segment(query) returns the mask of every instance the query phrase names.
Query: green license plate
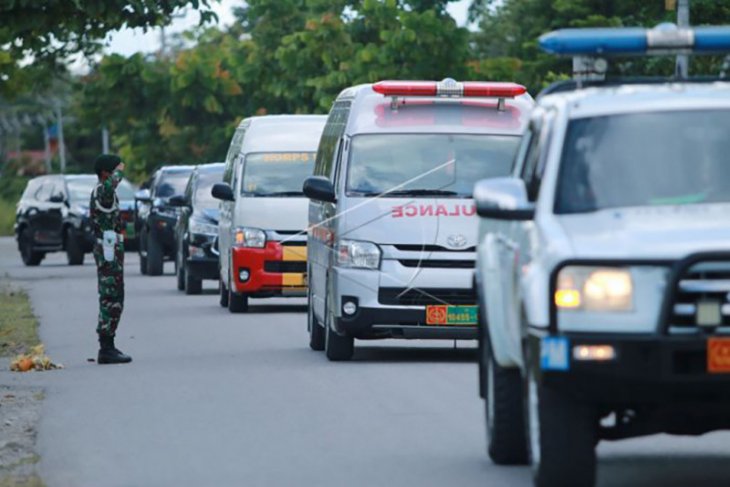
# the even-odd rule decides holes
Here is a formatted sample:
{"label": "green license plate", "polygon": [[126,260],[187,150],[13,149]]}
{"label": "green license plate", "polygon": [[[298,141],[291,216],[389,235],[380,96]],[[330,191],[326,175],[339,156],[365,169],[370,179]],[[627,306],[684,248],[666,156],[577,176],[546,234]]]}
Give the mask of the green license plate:
{"label": "green license plate", "polygon": [[429,325],[476,325],[478,321],[478,307],[471,305],[430,305],[426,307],[426,323]]}
{"label": "green license plate", "polygon": [[134,223],[127,223],[125,229],[125,236],[127,239],[131,239],[135,237],[135,232]]}

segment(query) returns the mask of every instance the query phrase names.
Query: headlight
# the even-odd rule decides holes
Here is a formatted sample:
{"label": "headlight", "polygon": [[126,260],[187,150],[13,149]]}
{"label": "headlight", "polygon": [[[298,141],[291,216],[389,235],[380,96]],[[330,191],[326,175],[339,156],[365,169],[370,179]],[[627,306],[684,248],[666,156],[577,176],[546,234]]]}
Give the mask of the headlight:
{"label": "headlight", "polygon": [[234,230],[233,239],[233,246],[238,247],[261,248],[265,247],[266,241],[266,235],[264,231],[260,229],[244,227],[239,227]]}
{"label": "headlight", "polygon": [[631,311],[633,307],[633,282],[630,270],[623,268],[601,267],[568,266],[559,271],[554,299],[557,307],[562,310],[609,311]]}
{"label": "headlight", "polygon": [[336,244],[337,261],[339,265],[349,267],[371,269],[378,269],[380,265],[381,253],[380,249],[375,243],[351,240],[341,240]]}
{"label": "headlight", "polygon": [[217,226],[203,221],[191,219],[189,223],[189,233],[193,234],[212,235],[217,235]]}

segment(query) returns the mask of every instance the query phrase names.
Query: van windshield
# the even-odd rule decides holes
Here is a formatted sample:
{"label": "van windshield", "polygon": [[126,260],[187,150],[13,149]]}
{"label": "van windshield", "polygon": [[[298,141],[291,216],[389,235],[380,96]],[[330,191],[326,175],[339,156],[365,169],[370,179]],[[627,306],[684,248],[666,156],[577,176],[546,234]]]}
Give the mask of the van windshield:
{"label": "van windshield", "polygon": [[518,136],[485,135],[438,134],[368,134],[353,137],[350,150],[347,183],[347,193],[352,196],[436,196],[471,197],[474,185],[478,180],[508,175],[520,140]]}
{"label": "van windshield", "polygon": [[261,197],[288,196],[294,197],[303,196],[302,188],[304,180],[312,175],[315,158],[315,152],[272,152],[247,154],[243,168],[241,190],[241,195]]}
{"label": "van windshield", "polygon": [[556,213],[580,213],[620,207],[730,202],[730,110],[704,110],[700,111],[668,111],[605,116],[577,119],[570,123],[564,145],[555,208]]}

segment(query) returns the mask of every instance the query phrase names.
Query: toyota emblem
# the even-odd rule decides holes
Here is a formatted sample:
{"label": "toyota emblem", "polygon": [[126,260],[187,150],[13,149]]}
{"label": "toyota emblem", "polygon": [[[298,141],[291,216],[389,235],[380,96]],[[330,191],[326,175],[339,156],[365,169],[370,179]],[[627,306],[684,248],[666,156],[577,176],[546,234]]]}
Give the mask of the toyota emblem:
{"label": "toyota emblem", "polygon": [[450,247],[457,248],[461,248],[465,246],[467,242],[466,237],[460,234],[450,235],[447,239],[447,243]]}

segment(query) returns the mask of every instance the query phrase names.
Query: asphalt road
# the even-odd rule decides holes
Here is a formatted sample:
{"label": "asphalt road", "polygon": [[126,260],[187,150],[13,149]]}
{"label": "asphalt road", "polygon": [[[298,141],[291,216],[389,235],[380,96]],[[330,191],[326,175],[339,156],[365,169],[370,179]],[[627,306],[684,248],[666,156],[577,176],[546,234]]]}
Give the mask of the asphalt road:
{"label": "asphalt road", "polygon": [[[256,300],[246,315],[232,315],[218,305],[215,283],[208,282],[203,296],[186,296],[176,290],[170,263],[165,277],[141,277],[135,254],[126,254],[126,305],[116,344],[135,359],[130,365],[100,366],[86,360],[96,356],[95,320],[97,311],[95,270],[90,258],[83,267],[68,267],[63,254],[50,255],[38,268],[24,268],[11,240],[0,238],[0,275],[6,274],[29,291],[36,314],[41,318],[41,336],[52,359],[65,365],[65,370],[24,374],[0,371],[0,383],[44,386],[46,395],[39,434],[40,473],[48,486],[343,486],[531,486],[529,469],[497,467],[486,458],[482,402],[477,397],[477,376],[472,345],[447,342],[360,342],[352,363],[328,363],[323,354],[309,350],[303,300]],[[599,486],[726,486],[730,484],[730,433],[721,432],[694,438],[659,436],[599,445]]]}

